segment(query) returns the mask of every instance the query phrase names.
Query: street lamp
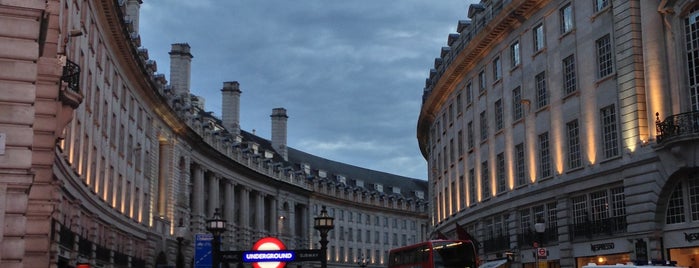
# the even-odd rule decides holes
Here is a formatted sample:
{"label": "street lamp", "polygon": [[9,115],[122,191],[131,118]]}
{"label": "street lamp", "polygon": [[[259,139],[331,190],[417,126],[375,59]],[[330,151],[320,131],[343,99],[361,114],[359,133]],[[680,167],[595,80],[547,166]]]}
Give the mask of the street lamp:
{"label": "street lamp", "polygon": [[328,232],[334,228],[334,218],[328,215],[327,211],[325,206],[322,206],[321,214],[314,218],[314,228],[320,232],[320,240],[322,257],[321,260],[321,268],[327,268],[327,246],[328,242],[327,237]]}
{"label": "street lamp", "polygon": [[536,263],[537,267],[541,267],[539,253],[540,252],[539,248],[541,248],[541,250],[545,250],[543,247],[544,234],[546,227],[546,225],[543,218],[539,217],[534,225],[534,228],[537,234],[537,240],[538,245],[535,248]]}
{"label": "street lamp", "polygon": [[368,263],[369,263],[369,259],[362,256],[357,263],[361,268],[363,268],[367,267]]}
{"label": "street lamp", "polygon": [[175,229],[176,234],[177,244],[177,249],[176,268],[184,268],[184,262],[185,264],[184,256],[182,251],[182,247],[184,239],[185,235],[186,237],[187,228],[183,225],[183,221],[180,217],[179,226]]}
{"label": "street lamp", "polygon": [[212,268],[220,268],[220,258],[221,238],[221,234],[226,231],[226,220],[221,219],[221,216],[219,212],[219,208],[216,208],[214,213],[213,218],[206,221],[206,230],[213,234],[212,247]]}

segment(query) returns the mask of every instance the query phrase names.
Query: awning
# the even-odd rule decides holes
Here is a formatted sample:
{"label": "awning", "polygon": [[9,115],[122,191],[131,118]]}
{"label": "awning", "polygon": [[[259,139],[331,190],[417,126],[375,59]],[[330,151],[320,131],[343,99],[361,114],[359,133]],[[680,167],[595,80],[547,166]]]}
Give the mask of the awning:
{"label": "awning", "polygon": [[477,268],[498,268],[508,263],[507,259],[500,259],[502,260],[498,260],[487,262],[482,264]]}

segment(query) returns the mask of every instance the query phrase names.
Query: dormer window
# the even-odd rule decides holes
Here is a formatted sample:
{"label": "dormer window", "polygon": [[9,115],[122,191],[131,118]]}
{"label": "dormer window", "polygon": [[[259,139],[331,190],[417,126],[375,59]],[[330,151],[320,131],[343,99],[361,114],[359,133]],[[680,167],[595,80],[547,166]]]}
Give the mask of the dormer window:
{"label": "dormer window", "polygon": [[375,190],[379,192],[383,192],[383,185],[381,184],[377,184],[379,183],[375,184]]}
{"label": "dormer window", "polygon": [[424,192],[422,191],[415,191],[415,196],[419,198],[420,199],[424,199]]}
{"label": "dormer window", "polygon": [[399,194],[401,193],[401,189],[398,187],[392,187],[393,192],[392,190],[392,192],[395,194]]}
{"label": "dormer window", "polygon": [[362,180],[356,180],[356,186],[359,187],[364,187],[364,181]]}
{"label": "dormer window", "polygon": [[310,165],[306,164],[302,164],[302,166],[301,166],[304,173],[308,175],[309,173],[310,175],[311,170]]}
{"label": "dormer window", "polygon": [[264,155],[265,159],[272,159],[274,155],[273,152],[269,151],[270,150],[265,150],[265,151]]}
{"label": "dormer window", "polygon": [[321,178],[326,178],[327,176],[327,172],[324,170],[318,170],[318,176]]}
{"label": "dormer window", "polygon": [[346,183],[346,177],[342,175],[337,175],[337,177],[336,178],[339,183],[345,185]]}

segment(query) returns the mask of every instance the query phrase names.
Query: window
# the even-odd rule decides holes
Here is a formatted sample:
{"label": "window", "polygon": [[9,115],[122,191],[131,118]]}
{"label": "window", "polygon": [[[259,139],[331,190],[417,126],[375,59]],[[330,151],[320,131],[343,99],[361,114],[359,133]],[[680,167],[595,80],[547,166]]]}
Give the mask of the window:
{"label": "window", "polygon": [[488,137],[488,133],[487,116],[486,111],[484,111],[480,113],[480,138],[481,142],[485,141]]}
{"label": "window", "polygon": [[468,142],[468,146],[469,150],[474,148],[474,137],[473,124],[472,122],[468,122],[467,125],[467,132],[468,138],[467,136]]}
{"label": "window", "polygon": [[685,32],[687,63],[687,81],[688,81],[691,110],[695,111],[699,110],[699,7],[695,7],[685,20]]}
{"label": "window", "polygon": [[492,63],[493,73],[493,77],[494,81],[497,81],[501,79],[502,77],[502,68],[501,64],[500,57],[496,57],[493,61]]}
{"label": "window", "polygon": [[522,100],[521,97],[521,89],[520,87],[516,87],[516,88],[512,90],[512,102],[513,120],[518,120],[522,118],[523,118]]}
{"label": "window", "polygon": [[469,80],[466,86],[466,101],[467,105],[472,103],[472,81]]}
{"label": "window", "polygon": [[603,147],[603,151],[605,159],[608,159],[619,155],[619,151],[618,138],[615,105],[610,105],[600,110],[601,121],[602,129]]}
{"label": "window", "polygon": [[453,124],[454,118],[454,109],[453,104],[449,104],[448,109],[449,125],[451,126]]}
{"label": "window", "polygon": [[560,16],[560,26],[561,34],[565,34],[571,32],[573,29],[573,18],[572,5],[569,3],[563,7],[559,10]]}
{"label": "window", "polygon": [[564,59],[562,63],[563,77],[564,94],[567,95],[575,92],[577,88],[576,83],[576,79],[575,60],[574,55],[570,55]]}
{"label": "window", "polygon": [[455,160],[455,155],[456,155],[454,151],[454,140],[452,139],[450,139],[449,144],[449,157],[450,163],[453,163]]}
{"label": "window", "polygon": [[463,133],[463,131],[461,130],[459,130],[457,135],[457,139],[458,153],[459,157],[462,157],[464,153]]}
{"label": "window", "polygon": [[597,56],[598,74],[598,78],[603,78],[610,75],[614,72],[613,67],[611,42],[609,33],[603,37],[597,40],[596,39]]}
{"label": "window", "polygon": [[526,183],[525,172],[525,155],[523,142],[515,146],[515,179],[517,186],[525,185]]}
{"label": "window", "polygon": [[502,193],[506,191],[506,186],[507,186],[506,182],[505,169],[505,160],[504,153],[499,153],[496,157],[496,165],[497,187],[497,193]]}
{"label": "window", "polygon": [[511,67],[514,68],[520,65],[521,61],[520,50],[520,46],[519,41],[516,41],[510,45],[510,53],[511,63]]}
{"label": "window", "polygon": [[495,126],[496,130],[501,130],[503,127],[503,110],[502,99],[498,99],[495,103],[495,108],[494,106],[495,112]]}
{"label": "window", "polygon": [[548,105],[548,96],[546,84],[546,78],[545,71],[540,73],[535,76],[535,84],[537,96],[537,108],[542,108]]}
{"label": "window", "polygon": [[475,172],[475,171],[472,167],[469,171],[469,182],[468,180],[469,188],[469,200],[471,204],[475,204],[477,199],[476,192]]}
{"label": "window", "polygon": [[552,176],[551,163],[550,153],[549,148],[549,136],[548,131],[538,136],[539,146],[539,162],[540,178],[546,178]]}
{"label": "window", "polygon": [[483,162],[482,161],[481,170],[481,183],[482,195],[483,199],[485,199],[489,198],[491,194],[490,187],[489,170],[488,166],[488,162],[487,160]]}
{"label": "window", "polygon": [[479,94],[480,94],[486,91],[487,83],[486,79],[485,70],[481,70],[478,75],[479,83]]}
{"label": "window", "polygon": [[568,167],[572,169],[577,168],[582,166],[581,152],[580,147],[579,128],[578,121],[577,119],[567,123],[568,152]]}
{"label": "window", "polygon": [[456,97],[456,104],[457,116],[461,114],[462,114],[463,110],[463,105],[462,96],[460,92]]}
{"label": "window", "polygon": [[594,10],[595,12],[599,12],[606,8],[609,4],[609,0],[593,0],[594,2]]}
{"label": "window", "polygon": [[458,179],[459,181],[459,191],[458,191],[460,194],[460,206],[462,209],[466,207],[466,198],[464,194],[465,194],[465,180],[463,175],[460,175]]}
{"label": "window", "polygon": [[542,50],[543,49],[545,45],[543,24],[539,24],[534,27],[533,32],[534,52],[538,52]]}

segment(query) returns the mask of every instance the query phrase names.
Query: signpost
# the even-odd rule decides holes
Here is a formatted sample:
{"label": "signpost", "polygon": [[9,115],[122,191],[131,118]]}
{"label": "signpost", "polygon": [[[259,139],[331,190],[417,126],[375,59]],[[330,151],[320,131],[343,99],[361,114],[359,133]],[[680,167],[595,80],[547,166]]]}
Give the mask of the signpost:
{"label": "signpost", "polygon": [[213,234],[195,234],[195,241],[194,268],[212,268],[212,246]]}

